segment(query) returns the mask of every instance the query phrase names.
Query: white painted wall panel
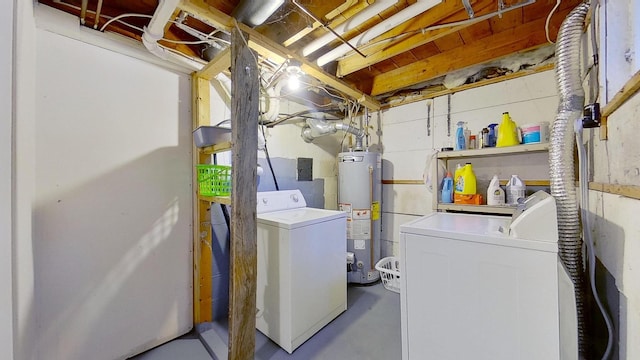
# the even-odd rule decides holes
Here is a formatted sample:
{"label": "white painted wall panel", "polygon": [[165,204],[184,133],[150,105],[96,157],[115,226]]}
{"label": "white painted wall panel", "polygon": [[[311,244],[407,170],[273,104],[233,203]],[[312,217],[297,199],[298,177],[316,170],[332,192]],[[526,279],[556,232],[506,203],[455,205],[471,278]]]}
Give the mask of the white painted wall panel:
{"label": "white painted wall panel", "polygon": [[37,341],[40,357],[50,359],[111,359],[125,357],[152,347],[188,331],[192,325],[191,180],[191,145],[190,84],[188,75],[174,73],[138,60],[41,30],[37,32],[36,147],[36,197],[34,213],[34,244],[38,334]]}
{"label": "white painted wall panel", "polygon": [[14,49],[15,53],[14,72],[15,77],[14,88],[14,142],[13,215],[13,222],[14,320],[14,359],[35,359],[36,347],[35,300],[33,238],[33,205],[35,194],[35,103],[36,26],[33,13],[35,4],[30,1],[15,1],[15,38]]}
{"label": "white painted wall panel", "polygon": [[14,357],[13,330],[13,268],[12,243],[13,239],[12,220],[13,203],[12,198],[12,182],[13,170],[12,166],[13,146],[13,65],[13,48],[14,6],[13,2],[8,2],[0,16],[0,47],[4,50],[0,56],[0,290],[0,340],[0,348],[5,356],[9,359]]}

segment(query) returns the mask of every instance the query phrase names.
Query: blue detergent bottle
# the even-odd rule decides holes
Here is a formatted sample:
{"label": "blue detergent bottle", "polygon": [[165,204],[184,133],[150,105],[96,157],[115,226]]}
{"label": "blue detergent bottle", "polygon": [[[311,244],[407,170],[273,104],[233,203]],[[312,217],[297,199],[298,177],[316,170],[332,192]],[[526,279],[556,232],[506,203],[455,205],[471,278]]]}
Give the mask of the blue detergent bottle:
{"label": "blue detergent bottle", "polygon": [[456,131],[456,145],[455,149],[458,150],[465,150],[466,148],[466,141],[465,137],[464,128],[465,122],[460,121],[457,124],[458,127]]}
{"label": "blue detergent bottle", "polygon": [[493,123],[489,125],[488,124],[489,136],[489,143],[488,147],[496,147],[497,140],[497,136],[496,129],[495,129],[498,125],[497,123]]}
{"label": "blue detergent bottle", "polygon": [[449,173],[448,171],[446,176],[443,180],[441,196],[441,202],[444,203],[452,203],[453,201],[453,181],[450,171]]}

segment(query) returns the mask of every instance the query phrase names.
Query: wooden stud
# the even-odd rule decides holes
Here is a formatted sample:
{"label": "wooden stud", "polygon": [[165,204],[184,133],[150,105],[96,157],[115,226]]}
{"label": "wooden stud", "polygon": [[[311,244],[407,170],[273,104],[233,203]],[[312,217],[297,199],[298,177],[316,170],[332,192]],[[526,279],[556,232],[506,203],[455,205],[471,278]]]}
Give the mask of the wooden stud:
{"label": "wooden stud", "polygon": [[240,360],[254,359],[255,346],[257,266],[257,245],[256,194],[257,190],[256,175],[258,134],[256,121],[259,115],[259,72],[254,55],[244,40],[247,36],[241,34],[239,29],[235,28],[231,30],[231,47],[233,90],[231,115],[232,123],[232,184],[231,245],[229,331],[229,359]]}
{"label": "wooden stud", "polygon": [[[211,241],[212,237],[209,216],[210,202],[199,200],[197,175],[195,164],[204,163],[210,155],[197,151],[194,146],[193,157],[194,168],[193,173],[193,187],[194,191],[193,210],[193,314],[194,324],[212,321],[212,266]],[[194,73],[192,77],[192,121],[194,129],[202,125],[210,125],[209,81],[199,77]]]}
{"label": "wooden stud", "polygon": [[607,130],[608,117],[627,101],[632,96],[640,89],[640,70],[635,75],[631,77],[619,91],[615,95],[602,109],[602,117],[600,131],[600,140],[606,140],[608,135]]}
{"label": "wooden stud", "polygon": [[640,200],[640,186],[634,185],[629,185],[611,184],[605,183],[589,182],[589,189],[593,190],[627,197]]}

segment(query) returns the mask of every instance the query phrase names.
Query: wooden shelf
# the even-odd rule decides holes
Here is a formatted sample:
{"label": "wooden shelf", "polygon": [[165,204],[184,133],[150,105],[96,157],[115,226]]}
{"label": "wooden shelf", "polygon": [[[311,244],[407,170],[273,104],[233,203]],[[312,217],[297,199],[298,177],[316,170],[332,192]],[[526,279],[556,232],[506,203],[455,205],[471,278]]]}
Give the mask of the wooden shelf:
{"label": "wooden shelf", "polygon": [[478,157],[493,156],[497,155],[514,154],[530,152],[544,152],[549,150],[549,143],[541,143],[535,144],[519,145],[507,147],[494,147],[478,149],[451,151],[444,151],[438,152],[437,157],[440,159],[451,159],[455,158]]}
{"label": "wooden shelf", "polygon": [[232,142],[229,141],[202,148],[199,148],[200,153],[205,154],[212,154],[220,152],[228,151],[232,149]]}
{"label": "wooden shelf", "polygon": [[231,197],[229,196],[203,196],[199,195],[198,198],[203,201],[220,203],[223,204],[227,205],[231,205]]}
{"label": "wooden shelf", "polygon": [[479,213],[486,213],[501,214],[512,215],[516,209],[516,207],[506,206],[500,206],[478,205],[456,204],[452,204],[438,203],[437,210],[461,211]]}

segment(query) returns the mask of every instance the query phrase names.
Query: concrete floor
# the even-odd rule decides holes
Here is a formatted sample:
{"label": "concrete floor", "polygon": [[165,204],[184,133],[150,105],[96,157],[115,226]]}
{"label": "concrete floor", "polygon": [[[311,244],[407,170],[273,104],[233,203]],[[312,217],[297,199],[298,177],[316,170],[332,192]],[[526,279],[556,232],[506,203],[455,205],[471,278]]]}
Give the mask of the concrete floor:
{"label": "concrete floor", "polygon": [[[345,359],[380,360],[401,359],[400,313],[400,299],[399,294],[386,290],[381,283],[370,286],[362,286],[348,285],[347,310],[322,329],[293,352],[289,354],[258,331],[256,331],[256,344],[255,359],[266,360],[289,359]],[[226,359],[227,328],[225,323],[213,323],[198,334],[189,334],[132,358],[136,360],[195,360]]]}

